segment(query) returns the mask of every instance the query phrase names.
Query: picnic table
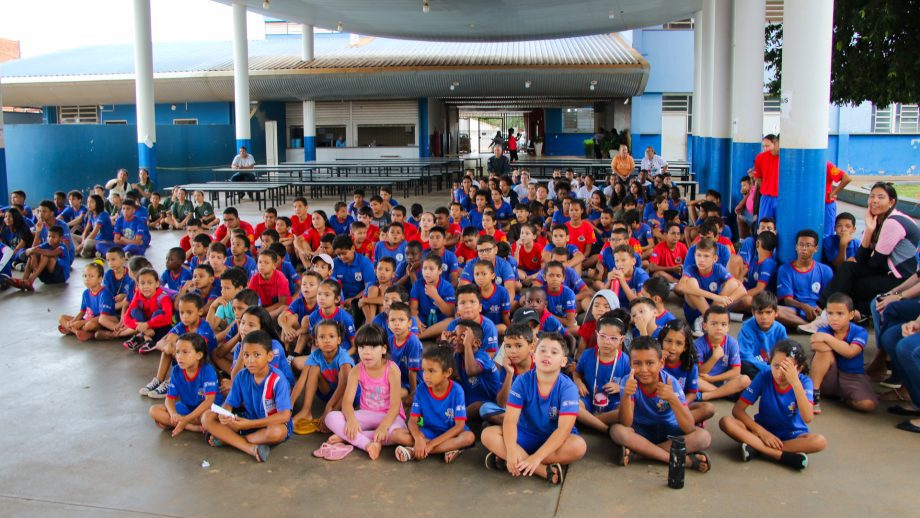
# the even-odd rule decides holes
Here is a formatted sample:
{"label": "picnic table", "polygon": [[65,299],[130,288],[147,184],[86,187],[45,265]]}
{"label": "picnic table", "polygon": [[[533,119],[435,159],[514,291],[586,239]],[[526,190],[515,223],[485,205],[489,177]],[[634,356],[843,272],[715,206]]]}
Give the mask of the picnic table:
{"label": "picnic table", "polygon": [[241,199],[248,194],[254,198],[258,205],[260,211],[270,203],[282,206],[286,201],[286,196],[290,183],[259,181],[251,182],[214,181],[213,182],[184,184],[180,186],[189,192],[200,191],[208,195],[210,202],[216,207],[220,207],[220,198],[222,193],[225,206],[230,206],[237,202],[237,197]]}

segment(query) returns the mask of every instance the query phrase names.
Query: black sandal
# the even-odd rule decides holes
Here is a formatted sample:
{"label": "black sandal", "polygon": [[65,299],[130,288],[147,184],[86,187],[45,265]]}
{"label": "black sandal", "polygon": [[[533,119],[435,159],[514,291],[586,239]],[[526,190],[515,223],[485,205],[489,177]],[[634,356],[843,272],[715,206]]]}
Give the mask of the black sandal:
{"label": "black sandal", "polygon": [[[707,473],[711,470],[712,464],[711,466],[710,458],[706,452],[701,451],[699,452],[689,453],[688,456],[690,460],[689,467],[703,474]],[[700,468],[702,464],[706,464],[706,469],[704,470]],[[701,459],[697,456],[701,456],[704,458]]]}
{"label": "black sandal", "polygon": [[564,478],[564,469],[562,465],[558,463],[556,463],[546,466],[546,470],[547,474],[546,479],[549,484],[554,486],[563,484]]}

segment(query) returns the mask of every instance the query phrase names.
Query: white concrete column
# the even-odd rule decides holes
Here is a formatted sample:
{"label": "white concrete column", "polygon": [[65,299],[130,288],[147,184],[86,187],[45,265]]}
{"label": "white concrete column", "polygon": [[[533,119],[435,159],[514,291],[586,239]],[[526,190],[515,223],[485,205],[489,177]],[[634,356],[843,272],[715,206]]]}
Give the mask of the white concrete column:
{"label": "white concrete column", "polygon": [[828,141],[828,131],[833,18],[833,0],[786,0],[784,6],[784,38],[782,54],[781,109],[780,124],[781,132],[777,219],[780,258],[784,263],[795,258],[795,234],[805,228],[816,230],[819,236],[824,235],[824,199],[826,152]]}
{"label": "white concrete column", "polygon": [[700,124],[700,165],[697,169],[696,181],[699,183],[702,192],[709,188],[709,183],[711,163],[711,134],[713,94],[712,83],[713,59],[713,50],[714,0],[704,0],[701,20],[700,35],[701,89],[701,111],[699,112]]}
{"label": "white concrete column", "polygon": [[248,58],[247,13],[246,3],[233,3],[233,36],[234,58],[234,99],[237,148],[246,147],[250,151],[251,142],[250,119],[249,115],[250,105]]}
{"label": "white concrete column", "polygon": [[716,189],[722,194],[724,200],[728,200],[734,186],[730,184],[730,170],[731,102],[731,86],[732,0],[707,0],[707,7],[711,6],[710,26],[712,63],[711,76],[710,135],[711,139],[710,166],[707,188]]}
{"label": "white concrete column", "polygon": [[152,55],[152,42],[150,4],[150,0],[134,0],[134,46],[135,68],[136,108],[138,153],[138,167],[147,169],[152,182],[157,186],[156,155],[156,130],[154,85]]}
{"label": "white concrete column", "polygon": [[732,142],[731,153],[731,177],[732,207],[740,200],[739,182],[753,165],[753,161],[759,151],[763,125],[763,81],[765,26],[765,0],[734,0],[732,38],[731,131]]}
{"label": "white concrete column", "polygon": [[316,160],[316,141],[315,143],[316,127],[315,101],[309,100],[303,101],[303,122],[304,136],[303,140],[304,150],[304,157],[305,161],[311,161]]}
{"label": "white concrete column", "polygon": [[314,58],[314,26],[312,25],[302,24],[302,61],[312,61]]}
{"label": "white concrete column", "polygon": [[691,114],[692,145],[691,158],[693,170],[698,171],[702,158],[701,154],[702,120],[702,114],[705,113],[702,89],[703,78],[702,63],[702,44],[703,38],[702,34],[704,23],[702,11],[697,11],[694,15],[694,63],[693,67],[694,75],[694,81]]}

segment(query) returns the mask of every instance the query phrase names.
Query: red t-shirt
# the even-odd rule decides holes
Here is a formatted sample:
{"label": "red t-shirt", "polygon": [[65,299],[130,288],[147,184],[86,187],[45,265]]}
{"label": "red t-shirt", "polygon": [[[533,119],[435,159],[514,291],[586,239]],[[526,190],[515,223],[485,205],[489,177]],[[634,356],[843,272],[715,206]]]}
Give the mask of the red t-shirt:
{"label": "red t-shirt", "polygon": [[455,250],[455,254],[458,258],[462,258],[466,261],[477,258],[478,257],[477,252],[474,248],[467,248],[463,242],[457,244]]}
{"label": "red t-shirt", "polygon": [[290,217],[292,223],[291,228],[295,236],[300,236],[309,230],[312,226],[312,218],[310,214],[306,215],[304,220],[300,220],[298,216],[295,214]]}
{"label": "red t-shirt", "polygon": [[754,177],[762,180],[761,181],[760,195],[766,195],[775,197],[778,196],[779,157],[768,150],[757,155],[754,162]]}
{"label": "red t-shirt", "polygon": [[256,238],[260,238],[263,233],[267,230],[266,224],[263,222],[261,222],[255,226],[254,234]]}
{"label": "red t-shirt", "polygon": [[590,253],[591,245],[596,242],[596,235],[592,226],[582,219],[582,221],[578,228],[572,226],[571,222],[566,222],[566,225],[569,231],[569,244],[575,245],[584,254]]}
{"label": "red t-shirt", "polygon": [[462,236],[462,229],[458,223],[451,223],[446,230],[447,235],[451,235]]}
{"label": "red t-shirt", "polygon": [[322,237],[327,234],[335,235],[335,231],[329,227],[326,227],[324,231],[321,232],[311,226],[304,236],[313,251],[317,251],[320,247]]}
{"label": "red t-shirt", "polygon": [[586,346],[585,350],[594,349],[597,345],[596,328],[597,324],[596,320],[591,320],[583,323],[578,330],[578,335],[586,341]]}
{"label": "red t-shirt", "polygon": [[369,225],[367,231],[367,236],[366,240],[374,244],[380,240],[380,230],[378,226],[374,225]]}
{"label": "red t-shirt", "polygon": [[190,251],[191,245],[191,240],[189,235],[185,233],[180,240],[179,246],[187,253]]}
{"label": "red t-shirt", "polygon": [[655,246],[649,259],[650,263],[655,264],[661,267],[668,267],[681,266],[684,264],[688,251],[688,249],[684,243],[680,242],[677,243],[674,250],[669,249],[666,242],[662,241]]}
{"label": "red t-shirt", "polygon": [[840,182],[843,178],[844,172],[828,160],[826,166],[826,180],[825,199],[825,203],[831,203],[836,201],[837,198],[831,199],[829,195],[833,189],[833,184]]}
{"label": "red t-shirt", "polygon": [[[237,228],[243,229],[251,244],[255,243],[255,235],[253,227],[247,222],[240,220],[239,224],[241,225]],[[225,224],[222,224],[217,227],[213,236],[213,241],[222,241],[228,234],[229,230]]]}
{"label": "red t-shirt", "polygon": [[[507,241],[507,237],[505,233],[500,230],[495,229],[491,235],[495,240],[496,242],[500,242]],[[487,233],[485,230],[481,230],[479,233],[480,236],[487,235]]]}
{"label": "red t-shirt", "polygon": [[290,298],[289,284],[287,279],[280,270],[275,270],[269,279],[265,280],[259,272],[255,273],[250,279],[247,287],[255,292],[259,295],[261,306],[266,307],[278,302],[283,298]]}
{"label": "red t-shirt", "polygon": [[364,256],[373,261],[373,253],[376,243],[367,237],[361,245],[355,244],[355,249],[356,253]]}
{"label": "red t-shirt", "polygon": [[[538,243],[534,242],[531,250],[528,251],[522,247],[520,247],[518,267],[526,272],[531,273],[538,271],[542,268],[542,255],[543,247],[539,246]],[[512,253],[516,252],[519,246],[516,242],[512,246]]]}

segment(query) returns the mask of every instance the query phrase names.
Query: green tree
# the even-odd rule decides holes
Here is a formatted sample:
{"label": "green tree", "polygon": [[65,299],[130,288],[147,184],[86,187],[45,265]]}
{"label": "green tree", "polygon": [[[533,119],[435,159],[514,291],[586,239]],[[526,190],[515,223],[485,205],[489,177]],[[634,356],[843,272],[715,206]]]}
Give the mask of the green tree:
{"label": "green tree", "polygon": [[[837,104],[857,104],[868,100],[878,106],[887,106],[894,102],[907,103],[920,103],[920,62],[916,53],[920,47],[920,0],[835,0],[831,81],[831,101]],[[779,96],[781,87],[782,25],[769,24],[766,31],[765,61],[774,78],[766,85],[772,95]]]}

